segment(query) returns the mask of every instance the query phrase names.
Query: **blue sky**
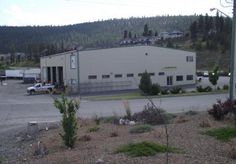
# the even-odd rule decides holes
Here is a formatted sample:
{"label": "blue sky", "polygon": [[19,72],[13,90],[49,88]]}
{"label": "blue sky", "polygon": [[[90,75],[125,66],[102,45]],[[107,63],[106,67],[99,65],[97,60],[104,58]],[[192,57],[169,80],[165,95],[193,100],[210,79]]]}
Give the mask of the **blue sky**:
{"label": "blue sky", "polygon": [[215,15],[215,12],[210,12],[210,8],[214,7],[219,9],[223,11],[229,15],[232,15],[232,7],[225,8],[220,5],[220,0],[0,0],[0,25],[20,26],[31,25],[63,25],[80,23],[85,22],[90,22],[99,20],[103,20],[115,18],[121,18],[138,17],[147,16],[145,17],[160,15],[182,15],[203,14],[207,13],[210,15]]}

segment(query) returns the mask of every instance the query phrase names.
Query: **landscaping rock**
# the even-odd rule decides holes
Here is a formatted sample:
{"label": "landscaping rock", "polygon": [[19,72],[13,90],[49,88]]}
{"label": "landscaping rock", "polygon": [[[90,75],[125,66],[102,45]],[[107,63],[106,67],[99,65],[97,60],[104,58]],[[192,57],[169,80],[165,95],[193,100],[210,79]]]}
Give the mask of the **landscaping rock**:
{"label": "landscaping rock", "polygon": [[211,123],[209,119],[208,118],[203,120],[199,123],[199,126],[203,128],[211,127]]}
{"label": "landscaping rock", "polygon": [[40,141],[38,141],[36,145],[35,143],[33,146],[33,152],[35,153],[32,153],[36,156],[43,157],[48,154],[48,150],[45,144],[44,144]]}
{"label": "landscaping rock", "polygon": [[96,164],[104,164],[105,163],[102,159],[98,159],[96,162]]}
{"label": "landscaping rock", "polygon": [[122,117],[119,121],[119,124],[122,125],[129,125],[130,121],[127,119],[122,119]]}
{"label": "landscaping rock", "polygon": [[129,125],[135,125],[136,124],[135,121],[131,121],[130,120]]}
{"label": "landscaping rock", "polygon": [[236,159],[236,146],[234,145],[233,145],[230,151],[230,156],[232,159]]}

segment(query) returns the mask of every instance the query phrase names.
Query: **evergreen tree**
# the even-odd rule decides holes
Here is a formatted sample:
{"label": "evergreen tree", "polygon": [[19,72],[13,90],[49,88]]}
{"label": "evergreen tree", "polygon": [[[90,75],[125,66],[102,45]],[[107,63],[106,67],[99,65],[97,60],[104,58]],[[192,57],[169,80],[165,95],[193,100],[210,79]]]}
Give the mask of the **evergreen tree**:
{"label": "evergreen tree", "polygon": [[155,37],[159,36],[158,35],[158,32],[156,30],[155,32]]}
{"label": "evergreen tree", "polygon": [[195,39],[197,36],[197,21],[194,21],[191,25],[190,27],[191,39]]}
{"label": "evergreen tree", "polygon": [[10,48],[10,63],[14,63],[15,61],[15,53],[16,51],[15,46],[13,43]]}
{"label": "evergreen tree", "polygon": [[124,30],[124,37],[122,38],[126,39],[128,37],[128,33],[127,30]]}
{"label": "evergreen tree", "polygon": [[144,28],[143,36],[147,37],[148,35],[149,29],[147,23],[146,25],[145,23]]}
{"label": "evergreen tree", "polygon": [[219,19],[219,32],[223,32],[224,26],[224,18],[221,16]]}
{"label": "evergreen tree", "polygon": [[198,24],[198,28],[200,33],[203,33],[204,31],[204,19],[203,15],[200,15],[199,17]]}
{"label": "evergreen tree", "polygon": [[217,84],[217,82],[219,78],[218,70],[219,68],[220,67],[216,66],[213,71],[213,73],[212,71],[209,75],[209,81],[210,81],[212,85],[216,86]]}
{"label": "evergreen tree", "polygon": [[61,121],[64,132],[64,134],[60,134],[64,142],[65,146],[70,147],[68,148],[73,148],[75,144],[77,136],[77,131],[78,127],[77,123],[76,112],[78,111],[80,103],[78,100],[70,100],[63,95],[62,96],[61,100],[59,99],[55,99],[54,102],[54,106],[59,110],[62,115],[62,121]]}
{"label": "evergreen tree", "polygon": [[150,76],[147,72],[146,70],[144,73],[143,72],[140,80],[139,89],[143,91],[143,93],[148,94],[152,93],[151,92],[152,82]]}
{"label": "evergreen tree", "polygon": [[132,35],[131,31],[129,31],[128,35],[130,39],[132,39]]}
{"label": "evergreen tree", "polygon": [[150,36],[150,38],[153,34],[152,30],[149,30],[148,32],[148,36]]}
{"label": "evergreen tree", "polygon": [[219,12],[217,11],[215,19],[215,22],[216,32],[219,32],[220,30],[220,23]]}
{"label": "evergreen tree", "polygon": [[208,14],[206,14],[205,17],[205,32],[204,30],[205,34],[203,35],[207,36],[209,31],[210,31],[211,25],[210,20]]}

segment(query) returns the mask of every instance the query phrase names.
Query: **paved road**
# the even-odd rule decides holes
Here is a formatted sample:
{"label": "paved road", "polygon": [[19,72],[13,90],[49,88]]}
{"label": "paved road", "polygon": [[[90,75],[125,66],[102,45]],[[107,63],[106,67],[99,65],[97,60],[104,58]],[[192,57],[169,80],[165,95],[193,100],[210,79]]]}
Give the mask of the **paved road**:
{"label": "paved road", "polygon": [[[20,126],[25,125],[30,121],[58,121],[61,117],[59,112],[53,105],[53,98],[49,95],[40,95],[28,96],[25,92],[27,86],[15,81],[7,81],[8,86],[0,86],[0,132]],[[215,95],[194,96],[184,97],[174,97],[157,99],[153,99],[154,103],[167,111],[167,112],[174,113],[192,110],[200,111],[205,110],[210,107],[218,99],[225,99],[229,96],[226,94],[219,94]],[[82,99],[81,104],[78,115],[82,117],[92,117],[96,114],[100,116],[118,115],[122,115],[125,111],[121,100],[111,101],[86,101]],[[132,112],[135,112],[143,110],[144,105],[148,103],[148,101],[143,99],[136,100],[131,100],[129,101]]]}

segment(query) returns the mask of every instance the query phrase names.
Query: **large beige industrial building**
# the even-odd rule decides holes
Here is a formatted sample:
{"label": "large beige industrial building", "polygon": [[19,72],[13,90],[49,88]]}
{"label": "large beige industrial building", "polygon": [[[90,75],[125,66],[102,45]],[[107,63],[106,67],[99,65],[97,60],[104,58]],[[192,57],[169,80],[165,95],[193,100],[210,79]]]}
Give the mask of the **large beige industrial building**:
{"label": "large beige industrial building", "polygon": [[191,85],[195,85],[196,63],[196,53],[179,50],[149,46],[134,46],[132,47],[124,47],[105,49],[82,51],[78,51],[76,50],[57,54],[43,57],[40,60],[42,80],[60,84],[65,84],[74,92],[87,93],[107,91],[120,90],[138,89],[138,87],[142,73],[146,71],[151,74],[152,83],[158,83],[164,87]]}

